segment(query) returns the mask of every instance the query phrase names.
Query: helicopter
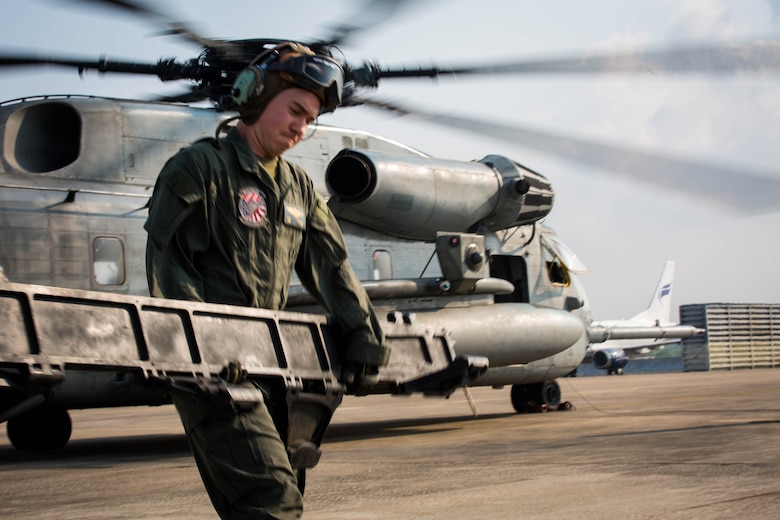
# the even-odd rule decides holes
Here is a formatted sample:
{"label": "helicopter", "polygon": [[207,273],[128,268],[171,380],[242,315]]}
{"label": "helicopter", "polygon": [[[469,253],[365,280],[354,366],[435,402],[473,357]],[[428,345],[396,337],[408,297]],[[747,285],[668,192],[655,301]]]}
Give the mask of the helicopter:
{"label": "helicopter", "polygon": [[[555,192],[548,177],[504,156],[492,154],[475,161],[439,159],[394,140],[360,130],[316,124],[307,138],[286,156],[305,167],[341,224],[353,267],[379,311],[390,316],[399,311],[424,326],[445,328],[451,334],[457,354],[484,357],[490,366],[467,384],[473,386],[512,387],[511,400],[517,412],[559,408],[562,393],[555,379],[572,373],[582,361],[588,344],[616,337],[614,331],[591,328],[591,305],[577,276],[588,269],[543,220],[553,211]],[[78,59],[2,53],[1,67],[59,66],[86,72],[151,75],[165,81],[192,81],[189,91],[148,100],[72,95],[32,96],[0,103],[0,120],[3,130],[2,175],[4,238],[0,262],[10,282],[128,295],[148,295],[143,262],[145,205],[162,163],[180,148],[197,139],[211,136],[220,121],[229,116],[236,79],[254,56],[282,39],[219,40],[208,38],[138,2],[104,0],[96,3],[142,15],[159,23],[170,34],[202,47],[200,56],[183,62],[165,58],[153,63],[107,59]],[[373,62],[344,62],[347,90],[344,107],[370,107],[479,131],[515,136],[511,129],[459,117],[411,110],[401,104],[370,96],[385,81],[436,76],[509,75],[524,69],[572,69],[565,59],[552,64],[515,63],[466,67],[416,67],[385,68]],[[621,330],[622,338],[685,337],[700,332],[685,326],[674,330]],[[335,37],[303,42],[322,52],[331,52],[355,27],[343,26]],[[293,287],[288,309],[319,312],[303,289]],[[593,71],[617,60],[619,69],[636,67],[636,61],[613,56],[575,65]],[[737,57],[736,67],[745,67],[745,49],[722,51],[724,61]],[[102,400],[109,392],[93,400],[79,399],[79,407],[120,405]],[[767,181],[759,192],[771,203],[778,184]],[[655,56],[657,66],[680,53]],[[449,249],[438,242],[441,232],[452,241]],[[373,6],[403,2],[374,2]]]}

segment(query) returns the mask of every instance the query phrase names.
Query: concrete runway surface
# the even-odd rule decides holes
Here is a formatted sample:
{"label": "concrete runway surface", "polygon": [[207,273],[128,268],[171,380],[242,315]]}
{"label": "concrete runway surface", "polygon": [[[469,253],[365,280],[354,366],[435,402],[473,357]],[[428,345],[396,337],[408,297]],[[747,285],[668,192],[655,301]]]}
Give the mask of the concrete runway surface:
{"label": "concrete runway surface", "polygon": [[[461,390],[446,400],[439,398],[374,396],[344,399],[327,434],[320,464],[308,473],[304,519],[734,519],[780,519],[780,368],[726,372],[650,374],[559,379],[564,398],[576,407],[572,411],[517,415],[509,402],[509,389],[471,389],[479,414],[475,419]],[[203,488],[173,407],[137,408],[73,411],[74,437],[64,450],[47,453],[20,453],[10,446],[4,432],[0,436],[0,513],[3,519],[217,519]]]}

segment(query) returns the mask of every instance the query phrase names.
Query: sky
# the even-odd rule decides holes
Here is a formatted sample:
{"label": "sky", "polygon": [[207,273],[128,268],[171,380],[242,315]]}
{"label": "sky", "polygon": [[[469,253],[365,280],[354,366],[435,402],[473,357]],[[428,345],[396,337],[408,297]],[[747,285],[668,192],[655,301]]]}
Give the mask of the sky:
{"label": "sky", "polygon": [[[436,125],[363,107],[343,109],[321,118],[322,123],[360,129],[402,142],[436,157],[468,161],[492,154],[504,155],[548,177],[556,192],[556,205],[545,221],[591,270],[581,277],[596,320],[628,318],[646,308],[666,260],[677,261],[672,305],[715,302],[780,303],[780,283],[776,274],[780,249],[780,200],[775,211],[747,216],[709,201],[634,179],[623,171],[580,163],[515,141]],[[438,113],[500,123],[627,148],[638,151],[780,178],[780,74],[759,72],[693,74],[648,73],[603,75],[544,74],[384,81],[375,95],[381,98]],[[341,50],[351,64],[368,58],[389,66],[459,65],[640,50],[659,50],[696,45],[733,45],[776,40],[780,34],[780,0],[635,0],[553,0],[549,2],[518,0],[423,0],[392,15],[381,13],[377,25],[353,37]],[[123,12],[66,0],[28,0],[7,5],[0,21],[0,53],[24,52],[93,59],[101,56],[150,62],[168,56],[184,60],[197,56],[200,48],[179,38],[159,35],[159,26],[149,20]],[[231,39],[266,37],[306,40],[326,37],[334,25],[356,20],[355,10],[362,2],[297,0],[293,9],[289,3],[248,0],[172,0],[150,4],[208,37]],[[88,73],[82,78],[73,70],[55,68],[13,69],[0,70],[0,100],[47,94],[86,94],[137,98],[179,92],[183,85],[162,85],[157,79]]]}

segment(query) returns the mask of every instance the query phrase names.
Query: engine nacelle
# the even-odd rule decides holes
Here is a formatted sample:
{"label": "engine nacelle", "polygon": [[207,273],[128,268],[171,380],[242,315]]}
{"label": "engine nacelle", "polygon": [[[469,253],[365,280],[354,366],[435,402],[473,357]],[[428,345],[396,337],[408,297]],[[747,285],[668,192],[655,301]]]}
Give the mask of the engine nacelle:
{"label": "engine nacelle", "polygon": [[606,370],[610,373],[620,370],[626,366],[629,360],[625,353],[622,349],[608,348],[597,350],[593,353],[593,363],[596,368]]}
{"label": "engine nacelle", "polygon": [[495,155],[488,156],[477,162],[467,162],[413,157],[373,151],[345,149],[336,156],[327,168],[325,179],[332,196],[328,205],[338,217],[387,234],[414,240],[435,240],[437,231],[472,232],[481,226],[491,231],[532,223],[546,216],[552,208],[554,196],[551,184],[545,177],[501,156]]}

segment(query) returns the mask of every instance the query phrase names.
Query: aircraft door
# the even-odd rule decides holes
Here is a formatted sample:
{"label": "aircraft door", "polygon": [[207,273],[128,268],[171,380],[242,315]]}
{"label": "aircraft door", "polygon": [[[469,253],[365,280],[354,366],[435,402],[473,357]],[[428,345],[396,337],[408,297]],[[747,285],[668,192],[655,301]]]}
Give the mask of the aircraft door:
{"label": "aircraft door", "polygon": [[503,255],[492,255],[490,258],[490,276],[507,280],[514,284],[515,290],[510,294],[495,295],[495,303],[501,303],[507,302],[530,303],[528,283],[527,266],[524,258],[519,256]]}

